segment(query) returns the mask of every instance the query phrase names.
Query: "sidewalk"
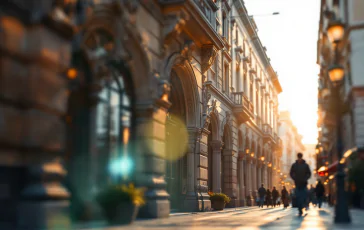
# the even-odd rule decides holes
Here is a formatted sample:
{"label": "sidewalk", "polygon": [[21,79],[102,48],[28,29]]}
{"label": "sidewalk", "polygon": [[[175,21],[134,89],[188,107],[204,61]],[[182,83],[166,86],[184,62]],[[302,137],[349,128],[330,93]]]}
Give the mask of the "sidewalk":
{"label": "sidewalk", "polygon": [[80,226],[74,229],[81,230],[145,230],[208,230],[212,229],[227,230],[257,230],[261,229],[274,230],[294,230],[298,229],[319,230],[343,230],[351,229],[355,230],[364,229],[364,210],[351,210],[352,223],[348,225],[336,225],[333,223],[334,217],[334,209],[326,207],[320,210],[316,208],[312,207],[308,211],[303,217],[297,217],[297,209],[282,209],[282,207],[276,208],[265,208],[261,209],[257,207],[245,207],[243,208],[229,208],[222,211],[177,213],[171,214],[169,218],[161,219],[137,220],[132,225],[109,227],[105,227],[105,222],[101,225],[94,225]]}

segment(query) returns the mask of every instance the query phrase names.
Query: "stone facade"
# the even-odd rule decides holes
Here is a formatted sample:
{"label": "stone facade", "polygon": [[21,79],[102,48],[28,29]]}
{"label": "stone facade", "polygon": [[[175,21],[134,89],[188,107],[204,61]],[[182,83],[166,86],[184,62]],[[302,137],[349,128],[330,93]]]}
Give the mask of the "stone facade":
{"label": "stone facade", "polygon": [[[257,34],[255,22],[248,14],[243,1],[182,0],[178,1],[113,1],[109,0],[93,1],[18,1],[1,1],[0,56],[1,73],[0,78],[0,183],[2,187],[0,223],[7,228],[48,229],[50,221],[64,220],[58,225],[70,225],[68,207],[74,220],[101,218],[93,199],[98,190],[110,183],[134,182],[138,186],[146,187],[147,204],[139,211],[140,216],[156,218],[167,217],[172,209],[202,211],[211,209],[208,190],[227,193],[232,199],[230,206],[253,205],[259,184],[263,183],[268,187],[274,186],[273,179],[278,172],[281,144],[278,134],[278,95],[282,90],[276,73],[273,69]],[[126,172],[108,166],[119,158],[129,159],[134,165]],[[175,156],[175,148],[184,150],[182,156]],[[176,143],[175,138],[182,137],[187,137]]]}

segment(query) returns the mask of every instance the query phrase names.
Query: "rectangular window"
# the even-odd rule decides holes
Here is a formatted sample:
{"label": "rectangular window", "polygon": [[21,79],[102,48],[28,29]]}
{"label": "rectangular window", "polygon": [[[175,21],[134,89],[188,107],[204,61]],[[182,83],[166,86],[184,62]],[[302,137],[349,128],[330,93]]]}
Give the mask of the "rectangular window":
{"label": "rectangular window", "polygon": [[223,15],[223,23],[222,21],[223,26],[222,24],[223,28],[221,29],[223,29],[222,34],[223,32],[223,38],[224,36],[227,40],[227,33],[228,35],[227,30],[227,18],[224,12]]}
{"label": "rectangular window", "polygon": [[229,89],[228,91],[229,85],[229,66],[230,65],[226,64],[224,66],[223,82],[223,92],[228,93]]}

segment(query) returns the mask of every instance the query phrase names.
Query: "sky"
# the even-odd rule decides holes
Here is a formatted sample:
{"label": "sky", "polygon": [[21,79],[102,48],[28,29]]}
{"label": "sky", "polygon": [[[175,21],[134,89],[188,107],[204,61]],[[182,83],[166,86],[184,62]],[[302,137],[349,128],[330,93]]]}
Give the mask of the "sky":
{"label": "sky", "polygon": [[[317,142],[317,83],[319,68],[316,62],[316,49],[318,34],[320,4],[320,0],[244,0],[245,4],[247,8],[249,15],[253,15],[258,28],[258,34],[263,44],[267,49],[267,55],[270,57],[273,68],[277,71],[283,91],[279,96],[279,110],[287,110],[291,113],[291,118],[298,131],[303,137],[304,144],[313,144]],[[279,15],[268,15],[274,12],[279,12]]]}

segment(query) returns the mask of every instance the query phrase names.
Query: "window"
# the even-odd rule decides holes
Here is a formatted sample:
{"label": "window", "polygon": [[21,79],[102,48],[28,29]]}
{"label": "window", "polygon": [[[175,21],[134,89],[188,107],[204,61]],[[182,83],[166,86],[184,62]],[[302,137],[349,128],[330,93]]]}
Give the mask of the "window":
{"label": "window", "polygon": [[247,86],[248,88],[247,83],[247,77],[245,73],[244,72],[243,81],[243,85],[244,83],[243,88],[245,92],[247,92],[247,88],[248,90]]}
{"label": "window", "polygon": [[239,31],[237,27],[236,29],[236,43],[238,46],[239,42]]}
{"label": "window", "polygon": [[236,92],[240,92],[241,90],[241,82],[240,69],[238,66],[236,69]]}
{"label": "window", "polygon": [[250,101],[253,101],[253,96],[254,94],[253,89],[253,85],[251,81],[250,86]]}
{"label": "window", "polygon": [[256,109],[256,113],[259,114],[259,97],[257,89],[256,91],[256,106],[255,104]]}
{"label": "window", "polygon": [[[103,163],[108,164],[104,167],[109,167],[108,163],[117,158],[121,157],[125,150],[126,151],[127,145],[129,140],[131,123],[131,109],[130,96],[126,93],[123,78],[120,74],[112,73],[117,77],[110,81],[105,82],[103,89],[99,94],[100,101],[97,106],[96,113],[96,135],[97,141],[96,146],[98,151],[101,155],[108,156],[109,161]],[[99,178],[102,181],[106,178]]]}
{"label": "window", "polygon": [[226,64],[224,66],[223,82],[223,92],[228,93],[229,91],[229,66],[230,65]]}
{"label": "window", "polygon": [[228,33],[227,18],[225,12],[223,12],[223,20],[222,25],[223,23],[222,27],[223,26],[222,30],[223,29],[222,33],[223,37],[226,37],[224,38],[228,39]]}

